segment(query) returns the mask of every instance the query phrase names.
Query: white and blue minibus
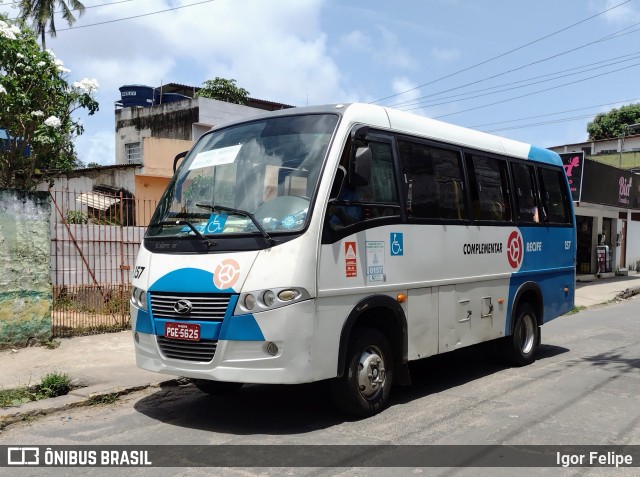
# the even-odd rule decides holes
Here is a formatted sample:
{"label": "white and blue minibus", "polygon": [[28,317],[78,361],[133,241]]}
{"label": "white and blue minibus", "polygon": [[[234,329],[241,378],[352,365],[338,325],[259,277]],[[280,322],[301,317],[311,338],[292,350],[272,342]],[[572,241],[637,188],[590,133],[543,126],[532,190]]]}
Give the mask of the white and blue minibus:
{"label": "white and blue minibus", "polygon": [[201,391],[226,394],[247,383],[289,384],[328,380],[331,397],[339,408],[356,416],[369,416],[386,408],[392,386],[409,382],[408,362],[492,340],[511,365],[522,366],[534,361],[543,324],[573,309],[575,276],[575,222],[568,184],[559,155],[549,150],[367,103],[285,109],[218,127],[204,134],[190,149],[168,186],[148,227],[134,270],[131,316],[137,365],[147,370],[192,378]]}

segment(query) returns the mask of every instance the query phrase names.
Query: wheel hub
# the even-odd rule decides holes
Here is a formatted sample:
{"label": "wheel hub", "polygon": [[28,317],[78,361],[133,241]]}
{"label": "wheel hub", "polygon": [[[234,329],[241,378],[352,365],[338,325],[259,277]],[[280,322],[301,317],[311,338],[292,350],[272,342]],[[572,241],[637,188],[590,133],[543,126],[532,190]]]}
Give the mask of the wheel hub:
{"label": "wheel hub", "polygon": [[370,397],[381,390],[384,386],[386,375],[384,362],[382,358],[382,354],[376,347],[369,347],[362,354],[359,362],[358,375],[358,382],[360,393],[365,397]]}
{"label": "wheel hub", "polygon": [[533,319],[528,314],[522,317],[522,322],[520,330],[520,344],[522,352],[525,354],[529,353],[533,348],[535,335]]}

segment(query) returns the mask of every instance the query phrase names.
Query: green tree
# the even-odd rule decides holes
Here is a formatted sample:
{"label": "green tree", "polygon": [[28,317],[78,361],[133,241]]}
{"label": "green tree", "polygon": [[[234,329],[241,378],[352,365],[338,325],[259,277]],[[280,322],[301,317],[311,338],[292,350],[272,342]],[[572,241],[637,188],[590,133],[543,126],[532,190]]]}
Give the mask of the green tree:
{"label": "green tree", "polygon": [[74,137],[83,133],[83,125],[71,115],[76,111],[84,108],[90,116],[98,110],[98,104],[94,98],[98,85],[95,80],[87,79],[69,85],[66,78],[69,72],[51,52],[41,50],[33,31],[22,24],[17,24],[0,15],[0,126],[4,131],[2,145],[0,149],[0,187],[30,189],[58,172],[70,170],[78,163],[73,142]]}
{"label": "green tree", "polygon": [[78,12],[81,17],[85,11],[85,6],[78,0],[70,0],[67,2],[64,0],[20,0],[20,17],[24,21],[31,19],[36,32],[40,37],[43,51],[46,47],[45,35],[48,22],[50,36],[56,38],[55,15],[55,8],[59,6],[63,18],[70,27],[77,20],[73,14],[74,10]]}
{"label": "green tree", "polygon": [[224,101],[239,104],[246,104],[249,93],[246,89],[236,86],[236,79],[226,79],[217,77],[213,80],[208,80],[203,83],[203,87],[194,95],[197,97],[202,97]]}
{"label": "green tree", "polygon": [[607,113],[599,113],[587,126],[587,130],[590,140],[606,139],[619,137],[626,133],[626,126],[640,123],[640,103],[624,105],[618,109],[613,109]]}

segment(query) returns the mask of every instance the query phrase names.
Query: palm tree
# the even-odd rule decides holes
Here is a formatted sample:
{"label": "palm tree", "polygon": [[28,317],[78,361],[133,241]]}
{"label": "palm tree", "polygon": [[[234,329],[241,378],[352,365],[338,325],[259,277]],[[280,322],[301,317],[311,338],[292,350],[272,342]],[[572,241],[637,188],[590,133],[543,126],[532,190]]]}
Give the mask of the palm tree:
{"label": "palm tree", "polygon": [[37,35],[40,35],[43,50],[46,49],[46,44],[45,35],[48,22],[50,36],[56,38],[55,17],[55,7],[60,7],[63,19],[66,20],[69,26],[73,25],[76,19],[72,12],[76,10],[81,17],[85,11],[85,6],[78,0],[21,0],[20,7],[20,17],[25,21],[32,19]]}

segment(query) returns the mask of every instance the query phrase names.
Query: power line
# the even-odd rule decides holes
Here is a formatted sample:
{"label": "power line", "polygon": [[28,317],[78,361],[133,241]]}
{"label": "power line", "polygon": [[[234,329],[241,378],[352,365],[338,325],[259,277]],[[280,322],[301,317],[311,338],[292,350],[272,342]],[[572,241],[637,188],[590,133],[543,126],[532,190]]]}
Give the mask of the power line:
{"label": "power line", "polygon": [[574,27],[606,13],[630,2],[632,0],[627,0],[621,3],[594,15],[563,28],[547,35],[527,43],[508,51],[463,69],[450,74],[401,92],[372,101],[370,103],[376,103],[388,99],[419,89],[423,87],[443,80],[454,76],[508,55],[524,48],[568,30]]}
{"label": "power line", "polygon": [[[434,117],[436,119],[454,115],[491,106],[508,102],[552,90],[590,80],[635,67],[640,65],[640,63],[636,63],[619,69],[603,73],[586,78],[558,85],[518,96],[475,107]],[[413,109],[419,109],[417,108],[406,109],[406,111]]]}
{"label": "power line", "polygon": [[[109,6],[118,4],[125,3],[133,1],[134,0],[119,0],[121,1],[116,1],[114,2],[101,4],[88,6],[85,6],[85,9],[97,8],[98,7]],[[62,11],[57,11],[54,13],[59,13]],[[72,10],[75,11],[77,10]]]}
{"label": "power line", "polygon": [[[133,1],[134,0],[120,0],[114,2],[99,4],[98,5],[84,6],[85,10],[88,9],[101,7],[106,6],[110,6]],[[13,2],[7,5],[19,5],[23,2]],[[19,14],[18,16],[12,19],[12,20],[16,20],[22,17]],[[57,10],[52,13],[62,13],[62,10]],[[71,9],[71,11],[78,11],[78,9]]]}
{"label": "power line", "polygon": [[[582,70],[589,68],[589,72],[640,58],[640,51],[597,62],[568,69],[504,84],[453,95],[430,99],[424,99],[411,103],[406,101],[405,106],[417,106],[424,107],[437,106],[454,102],[468,100],[521,88],[525,88],[533,85],[556,80],[570,76],[586,73],[588,71],[576,71],[569,73],[574,70]],[[403,104],[402,103],[391,106],[400,109],[411,110],[407,108],[402,108]],[[481,93],[474,96],[464,97],[476,93]],[[434,104],[425,104],[437,102],[435,101],[443,101]],[[451,101],[444,101],[443,100],[451,99]],[[432,96],[438,95],[435,92]],[[603,65],[602,63],[608,63]]]}
{"label": "power line", "polygon": [[595,105],[574,109],[539,115],[525,117],[521,118],[481,124],[480,125],[468,126],[467,127],[474,129],[482,127],[495,125],[526,120],[568,113],[586,110],[594,108],[600,108],[605,106],[609,106],[619,104],[625,104],[630,103],[634,101],[640,101],[640,98],[633,98],[614,102]]}
{"label": "power line", "polygon": [[598,39],[561,52],[553,55],[509,70],[462,85],[418,98],[399,103],[395,106],[405,104],[409,105],[411,103],[426,97],[435,96],[456,90],[502,76],[547,61],[576,51],[598,43],[607,41],[640,31],[640,28],[629,32],[623,33],[625,30],[640,25],[640,22],[606,36]]}
{"label": "power line", "polygon": [[113,23],[133,19],[144,17],[177,10],[212,2],[216,0],[204,0],[204,1],[193,3],[188,5],[184,5],[171,8],[148,13],[127,17],[116,19],[109,20],[85,25],[81,25],[69,28],[57,29],[57,32],[64,31],[73,30]]}
{"label": "power line", "polygon": [[524,129],[534,127],[573,121],[584,119],[593,118],[592,114],[588,115],[576,116],[575,117],[567,118],[560,119],[528,124],[515,126],[499,128],[484,130],[482,131],[485,132],[490,133],[509,130]]}

